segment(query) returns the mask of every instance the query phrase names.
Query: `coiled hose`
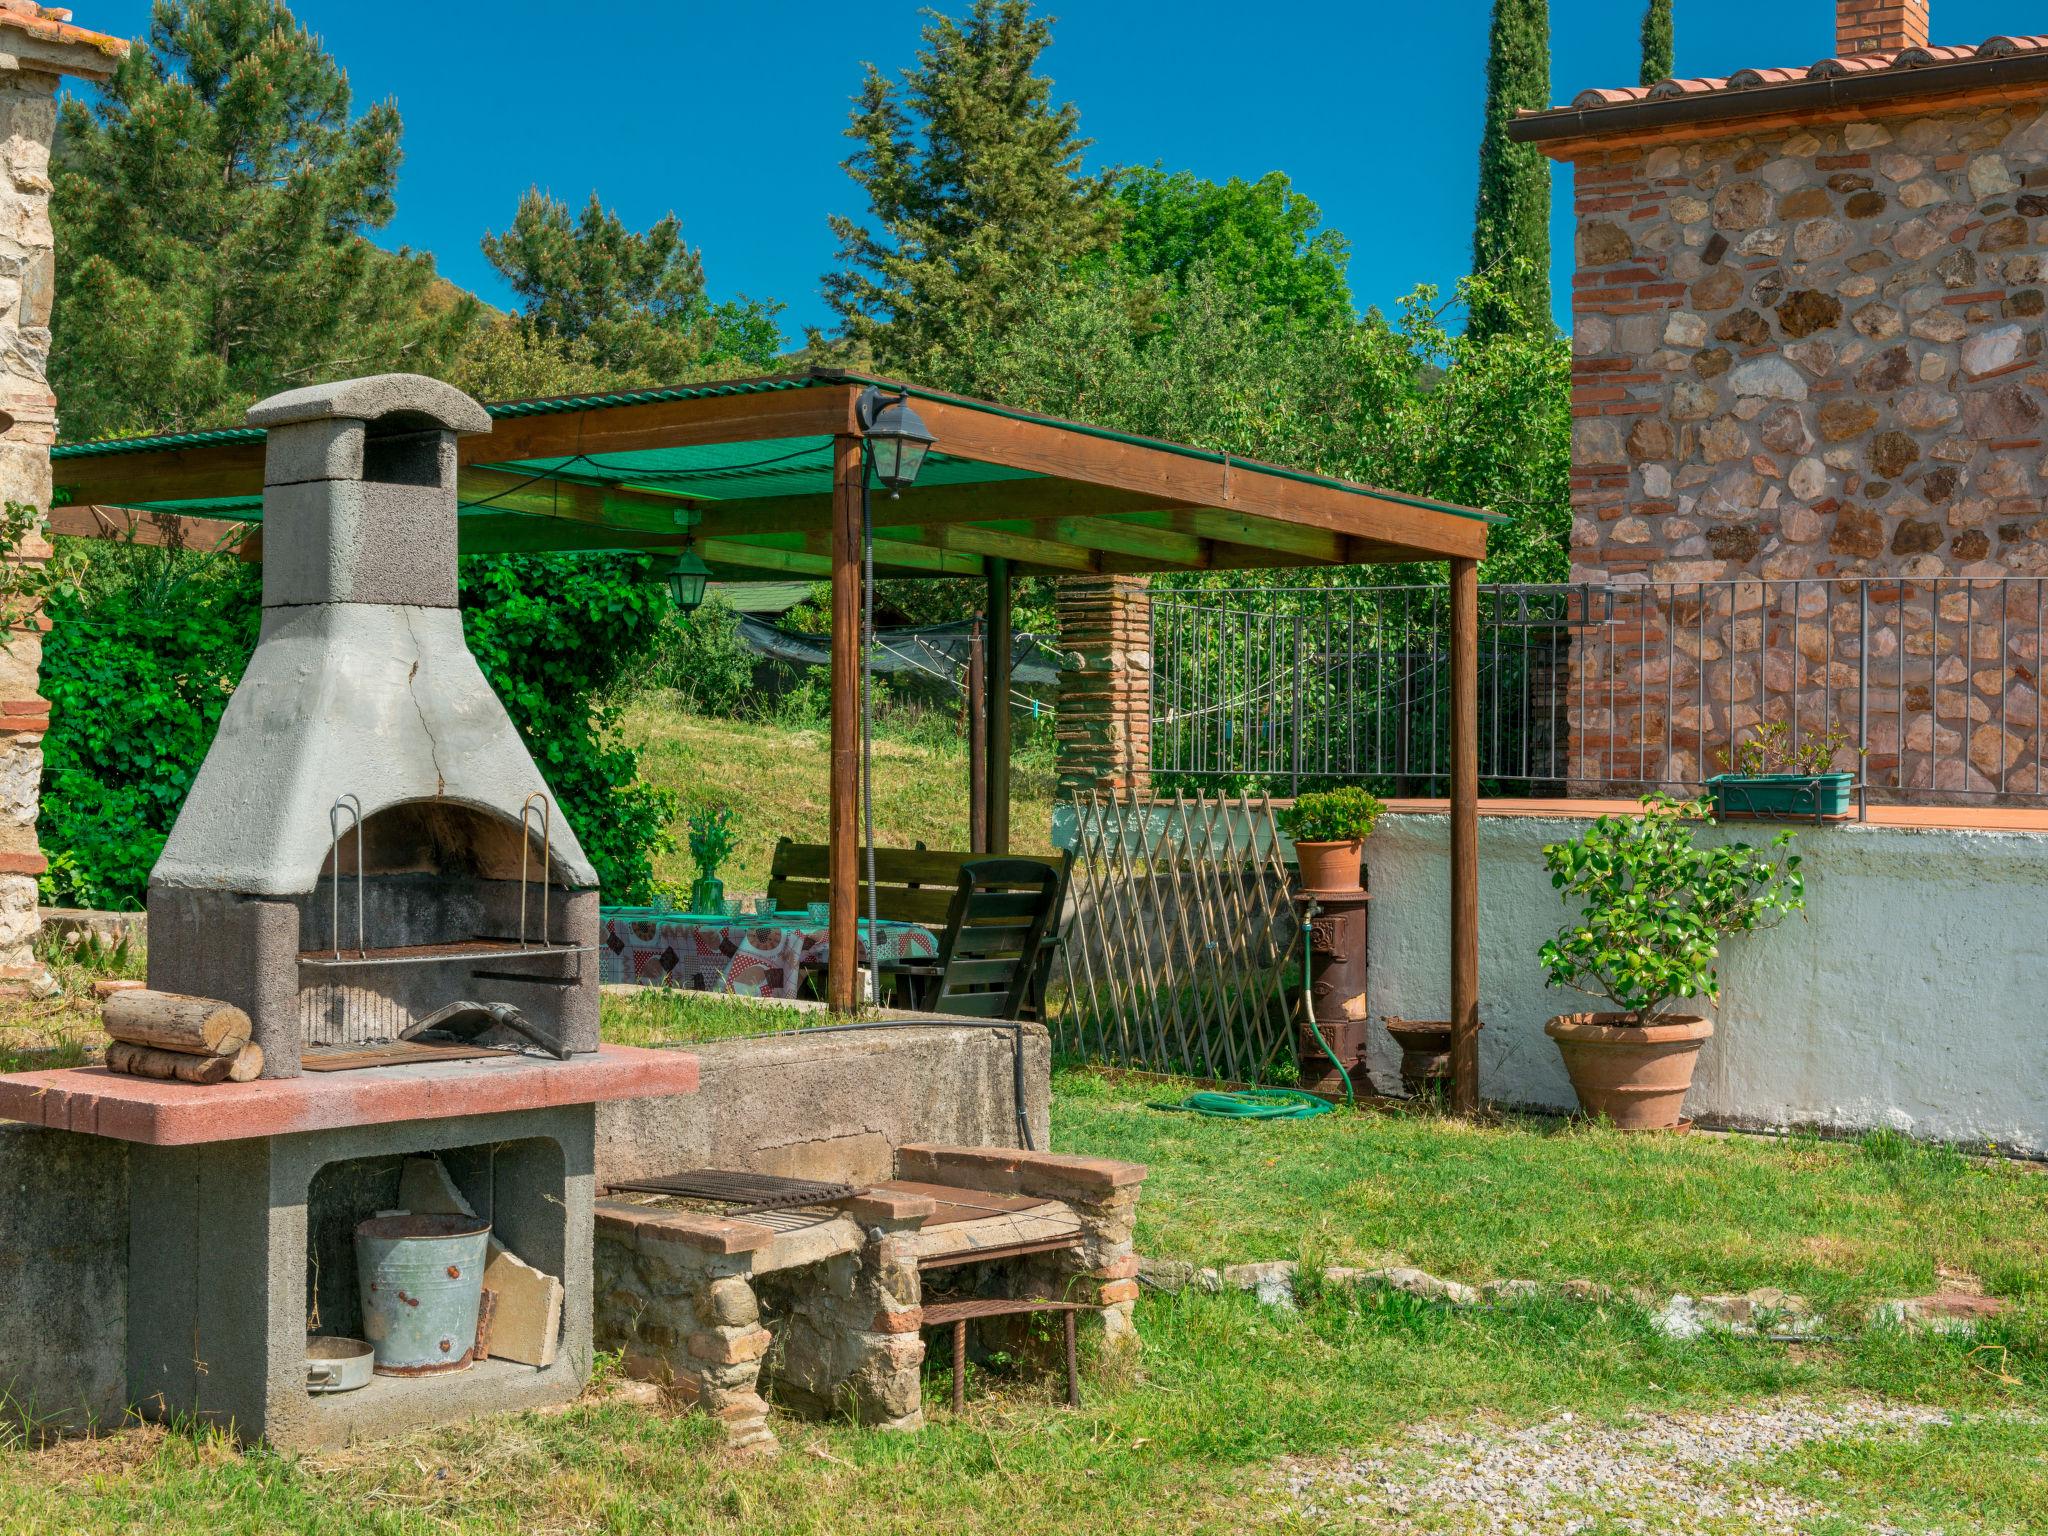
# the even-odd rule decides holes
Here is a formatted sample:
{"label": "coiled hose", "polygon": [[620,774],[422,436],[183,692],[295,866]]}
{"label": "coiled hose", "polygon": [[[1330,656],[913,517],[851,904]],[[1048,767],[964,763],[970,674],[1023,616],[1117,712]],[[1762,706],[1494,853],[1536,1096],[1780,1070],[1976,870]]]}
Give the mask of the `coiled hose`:
{"label": "coiled hose", "polygon": [[[1307,1119],[1331,1113],[1333,1104],[1319,1096],[1298,1089],[1266,1088],[1242,1091],[1200,1091],[1177,1103],[1155,1102],[1148,1107],[1165,1111],[1191,1113],[1207,1117],[1257,1121]],[[1318,909],[1311,896],[1302,921],[1303,1010],[1308,1027],[1319,1046],[1336,1067],[1344,1084],[1346,1106],[1355,1105],[1355,1091],[1349,1074],[1321,1032],[1314,1016],[1311,977],[1312,918]]]}

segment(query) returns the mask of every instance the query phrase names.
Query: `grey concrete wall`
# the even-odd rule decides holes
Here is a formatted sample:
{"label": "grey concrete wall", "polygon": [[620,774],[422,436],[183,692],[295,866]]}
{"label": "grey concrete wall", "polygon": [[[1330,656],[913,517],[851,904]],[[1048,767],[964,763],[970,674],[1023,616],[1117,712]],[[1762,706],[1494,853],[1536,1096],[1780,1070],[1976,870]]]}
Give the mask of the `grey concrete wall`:
{"label": "grey concrete wall", "polygon": [[[2040,1048],[2043,1000],[2048,998],[2048,835],[1844,824],[1800,832],[1809,910],[1768,933],[1734,937],[1722,949],[1715,1035],[1704,1048],[1686,1112],[1714,1123],[1851,1132],[1887,1127],[1919,1137],[2048,1156],[2048,1053]],[[1515,1104],[1569,1109],[1575,1102],[1555,1046],[1541,1031],[1549,1016],[1596,1006],[1577,993],[1546,989],[1536,953],[1570,916],[1541,863],[1543,845],[1577,836],[1586,823],[1565,818],[1485,816],[1479,827],[1482,1093]],[[1374,1017],[1444,1018],[1448,995],[1448,818],[1438,815],[1397,814],[1383,818],[1367,846],[1371,902],[1369,1009]],[[1398,1054],[1375,1026],[1369,1066],[1383,1086],[1398,1082]],[[1762,842],[1775,827],[1703,832],[1702,837]]]}
{"label": "grey concrete wall", "polygon": [[[701,1062],[700,1092],[690,1097],[642,1100],[599,1106],[597,1158],[600,1182],[711,1166],[861,1182],[890,1176],[892,1148],[917,1141],[1000,1146],[1017,1145],[1014,1079],[1014,1035],[1008,1024],[998,1028],[917,1024],[847,1032],[801,1031],[759,1039],[722,1041],[693,1047]],[[1050,1040],[1041,1026],[1024,1027],[1026,1106],[1035,1146],[1047,1146],[1050,1091]]]}
{"label": "grey concrete wall", "polygon": [[125,1341],[128,1294],[128,1147],[109,1139],[0,1122],[0,1388],[8,1415],[66,1428],[118,1423],[127,1402]]}

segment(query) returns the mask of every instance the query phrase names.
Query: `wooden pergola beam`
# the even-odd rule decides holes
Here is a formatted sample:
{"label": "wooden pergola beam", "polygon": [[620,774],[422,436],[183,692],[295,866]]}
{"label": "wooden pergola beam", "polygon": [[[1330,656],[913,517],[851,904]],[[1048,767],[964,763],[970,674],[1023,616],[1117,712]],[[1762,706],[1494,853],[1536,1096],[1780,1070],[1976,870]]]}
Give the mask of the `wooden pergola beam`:
{"label": "wooden pergola beam", "polygon": [[257,535],[260,524],[237,520],[189,516],[102,505],[73,505],[51,508],[47,524],[52,535],[110,539],[142,546],[209,552],[235,547],[240,555],[245,545]]}
{"label": "wooden pergola beam", "polygon": [[1482,557],[1485,550],[1487,524],[1385,494],[1321,483],[1242,463],[1198,456],[1052,423],[976,409],[973,405],[919,394],[913,403],[936,438],[939,450],[958,456],[1160,497],[1203,508],[1320,528],[1415,551],[1413,558]]}

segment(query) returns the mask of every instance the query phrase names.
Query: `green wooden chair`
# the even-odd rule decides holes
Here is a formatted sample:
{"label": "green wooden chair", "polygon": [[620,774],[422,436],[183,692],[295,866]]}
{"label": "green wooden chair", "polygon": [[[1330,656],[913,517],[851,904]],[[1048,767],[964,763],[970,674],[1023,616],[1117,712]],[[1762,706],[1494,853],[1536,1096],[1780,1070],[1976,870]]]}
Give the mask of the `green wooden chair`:
{"label": "green wooden chair", "polygon": [[898,966],[893,972],[909,986],[913,1006],[925,1011],[1015,1020],[1038,1000],[1049,928],[1056,922],[1063,883],[1062,868],[1046,861],[1016,858],[987,858],[962,863],[935,961]]}

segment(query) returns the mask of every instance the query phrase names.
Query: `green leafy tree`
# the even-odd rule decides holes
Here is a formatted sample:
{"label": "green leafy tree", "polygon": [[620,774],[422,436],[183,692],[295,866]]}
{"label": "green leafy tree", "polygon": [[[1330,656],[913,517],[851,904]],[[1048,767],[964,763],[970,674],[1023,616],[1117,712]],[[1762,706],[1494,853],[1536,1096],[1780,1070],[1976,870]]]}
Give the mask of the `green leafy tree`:
{"label": "green leafy tree", "polygon": [[92,106],[66,101],[54,167],[53,219],[67,260],[58,266],[51,375],[71,438],[216,424],[275,388],[336,374],[432,364],[474,320],[476,305],[438,280],[428,257],[378,250],[363,235],[388,223],[400,157],[400,117],[388,101],[354,116],[348,77],[279,0],[156,0],[147,47],[132,50]]}
{"label": "green leafy tree", "polygon": [[932,15],[915,62],[896,85],[870,64],[847,132],[860,146],[844,165],[868,201],[868,220],[833,216],[842,267],[824,277],[825,295],[841,321],[843,343],[851,352],[928,382],[948,382],[974,337],[999,336],[1026,315],[1029,295],[1114,244],[1117,213],[1110,176],[1085,174],[1077,108],[1052,100],[1052,82],[1035,69],[1051,38],[1051,21],[1035,14],[1029,0],[976,0],[964,20]]}
{"label": "green leafy tree", "polygon": [[1132,274],[1162,278],[1183,291],[1199,268],[1245,291],[1275,321],[1296,330],[1348,324],[1354,316],[1346,272],[1351,247],[1341,233],[1323,226],[1320,206],[1294,189],[1287,175],[1275,170],[1250,183],[1235,177],[1222,184],[1154,167],[1127,169],[1118,179],[1115,196],[1124,211],[1115,259]]}
{"label": "green leafy tree", "polygon": [[1475,273],[1487,278],[1494,286],[1472,310],[1470,323],[1489,333],[1525,325],[1546,326],[1550,323],[1549,266],[1550,163],[1536,146],[1512,142],[1506,130],[1518,110],[1547,107],[1549,91],[1548,0],[1495,0],[1492,12],[1483,131],[1480,148],[1473,263]]}
{"label": "green leafy tree", "polygon": [[[1153,313],[1134,323],[1129,295],[1110,273],[1090,285],[1042,293],[1031,317],[1003,339],[989,339],[969,357],[963,387],[1022,407],[1504,513],[1511,521],[1494,529],[1483,574],[1489,581],[1559,581],[1568,577],[1570,360],[1568,342],[1551,327],[1487,334],[1448,323],[1460,300],[1472,308],[1492,297],[1483,283],[1469,282],[1448,302],[1427,286],[1408,296],[1394,320],[1372,313],[1359,322],[1297,334],[1273,328],[1254,295],[1205,266],[1192,274],[1184,291],[1155,296]],[[1436,580],[1437,572],[1374,568],[1367,579]],[[1242,585],[1242,573],[1224,573],[1173,581]],[[1326,579],[1356,582],[1360,571],[1335,570]]]}
{"label": "green leafy tree", "polygon": [[627,374],[678,381],[713,363],[767,368],[783,344],[774,316],[782,307],[745,300],[716,306],[707,299],[702,253],[685,242],[677,216],[669,213],[645,231],[633,231],[594,193],[580,214],[535,187],[524,195],[509,229],[483,238],[483,253],[525,303],[525,317],[534,331],[551,342],[580,344],[580,354],[608,384]]}
{"label": "green leafy tree", "polygon": [[1544,860],[1562,900],[1583,902],[1580,915],[1540,948],[1548,986],[1571,988],[1609,1001],[1635,1023],[1654,1023],[1677,1003],[1699,995],[1718,1002],[1719,982],[1713,963],[1726,936],[1771,928],[1805,907],[1800,855],[1786,853],[1796,834],[1781,831],[1764,850],[1739,842],[1708,848],[1697,847],[1694,832],[1710,819],[1710,804],[1650,795],[1638,816],[1597,818],[1577,840],[1545,846]]}
{"label": "green leafy tree", "polygon": [[1639,81],[1642,86],[1650,86],[1672,77],[1674,72],[1674,39],[1673,0],[1648,0],[1641,28],[1642,60]]}

